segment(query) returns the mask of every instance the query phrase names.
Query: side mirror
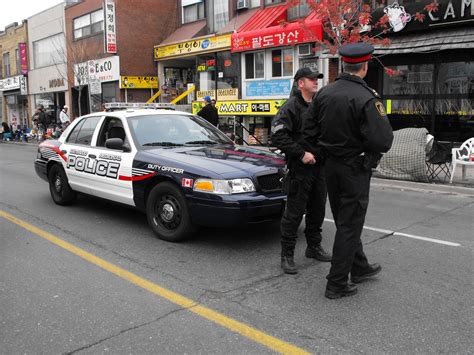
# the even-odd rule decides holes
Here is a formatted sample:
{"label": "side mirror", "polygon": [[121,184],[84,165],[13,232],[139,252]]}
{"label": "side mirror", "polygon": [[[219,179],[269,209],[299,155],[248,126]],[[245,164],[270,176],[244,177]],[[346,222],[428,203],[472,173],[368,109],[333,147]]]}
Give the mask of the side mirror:
{"label": "side mirror", "polygon": [[111,138],[106,140],[105,145],[106,148],[118,150],[124,150],[124,141],[120,138]]}

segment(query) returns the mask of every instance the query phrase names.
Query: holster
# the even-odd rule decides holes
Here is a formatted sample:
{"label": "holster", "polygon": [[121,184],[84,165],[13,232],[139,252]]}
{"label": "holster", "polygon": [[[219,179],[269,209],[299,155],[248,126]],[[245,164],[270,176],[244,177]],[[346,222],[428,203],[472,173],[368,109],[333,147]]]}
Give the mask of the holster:
{"label": "holster", "polygon": [[372,171],[372,169],[376,168],[379,163],[382,156],[380,153],[366,152],[363,157],[363,161],[362,165],[364,170],[368,171]]}

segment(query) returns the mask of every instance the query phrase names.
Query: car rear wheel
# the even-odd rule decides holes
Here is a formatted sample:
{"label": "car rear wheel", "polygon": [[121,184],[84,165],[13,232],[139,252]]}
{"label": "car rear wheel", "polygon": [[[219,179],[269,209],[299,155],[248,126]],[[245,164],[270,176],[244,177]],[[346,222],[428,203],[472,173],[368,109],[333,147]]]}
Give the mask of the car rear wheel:
{"label": "car rear wheel", "polygon": [[57,164],[54,164],[50,169],[48,173],[49,188],[53,200],[56,204],[61,205],[68,205],[74,202],[76,195],[75,191],[72,190],[68,182],[68,180],[63,168]]}
{"label": "car rear wheel", "polygon": [[192,224],[185,199],[181,191],[173,184],[169,182],[163,182],[155,186],[150,193],[147,202],[146,210],[148,222],[155,234],[161,239],[172,242],[178,242],[183,240],[190,236],[195,230]]}

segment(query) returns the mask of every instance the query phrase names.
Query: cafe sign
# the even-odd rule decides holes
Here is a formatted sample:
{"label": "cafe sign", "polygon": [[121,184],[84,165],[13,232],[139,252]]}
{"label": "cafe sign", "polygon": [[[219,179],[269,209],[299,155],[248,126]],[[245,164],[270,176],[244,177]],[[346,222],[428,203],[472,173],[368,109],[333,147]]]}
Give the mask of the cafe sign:
{"label": "cafe sign", "polygon": [[218,89],[217,92],[217,97],[216,95],[216,91],[214,90],[197,91],[196,96],[197,96],[197,100],[203,100],[205,96],[209,96],[213,99],[224,101],[231,100],[238,100],[238,89],[236,88],[229,88],[227,89]]}
{"label": "cafe sign", "polygon": [[149,89],[158,88],[158,76],[120,76],[120,89]]}
{"label": "cafe sign", "polygon": [[210,37],[197,39],[178,43],[169,45],[157,46],[154,49],[154,59],[157,60],[168,59],[166,58],[210,52],[214,52],[217,50],[225,50],[230,48],[231,44],[231,35],[229,34]]}
{"label": "cafe sign", "polygon": [[[216,102],[216,106],[219,115],[226,116],[224,115],[237,116],[241,115],[248,116],[248,115],[255,116],[261,115],[270,116],[275,116],[280,107],[284,104],[286,100],[246,100],[218,101]],[[203,101],[197,101],[192,103],[192,110],[193,114],[197,114],[204,105]]]}

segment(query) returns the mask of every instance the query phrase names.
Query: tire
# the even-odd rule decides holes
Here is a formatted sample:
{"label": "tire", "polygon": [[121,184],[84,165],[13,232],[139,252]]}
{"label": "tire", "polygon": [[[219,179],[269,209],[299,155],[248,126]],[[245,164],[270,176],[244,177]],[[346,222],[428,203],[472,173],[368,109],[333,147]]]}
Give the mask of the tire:
{"label": "tire", "polygon": [[75,200],[76,196],[76,192],[72,190],[68,182],[68,180],[63,168],[59,164],[54,164],[50,169],[48,173],[49,188],[53,200],[56,204],[61,205],[68,205],[72,204]]}
{"label": "tire", "polygon": [[173,242],[179,242],[189,237],[195,230],[191,221],[186,201],[181,191],[173,184],[169,182],[163,182],[156,185],[151,191],[148,197],[146,207],[147,220],[154,233],[162,240]]}

